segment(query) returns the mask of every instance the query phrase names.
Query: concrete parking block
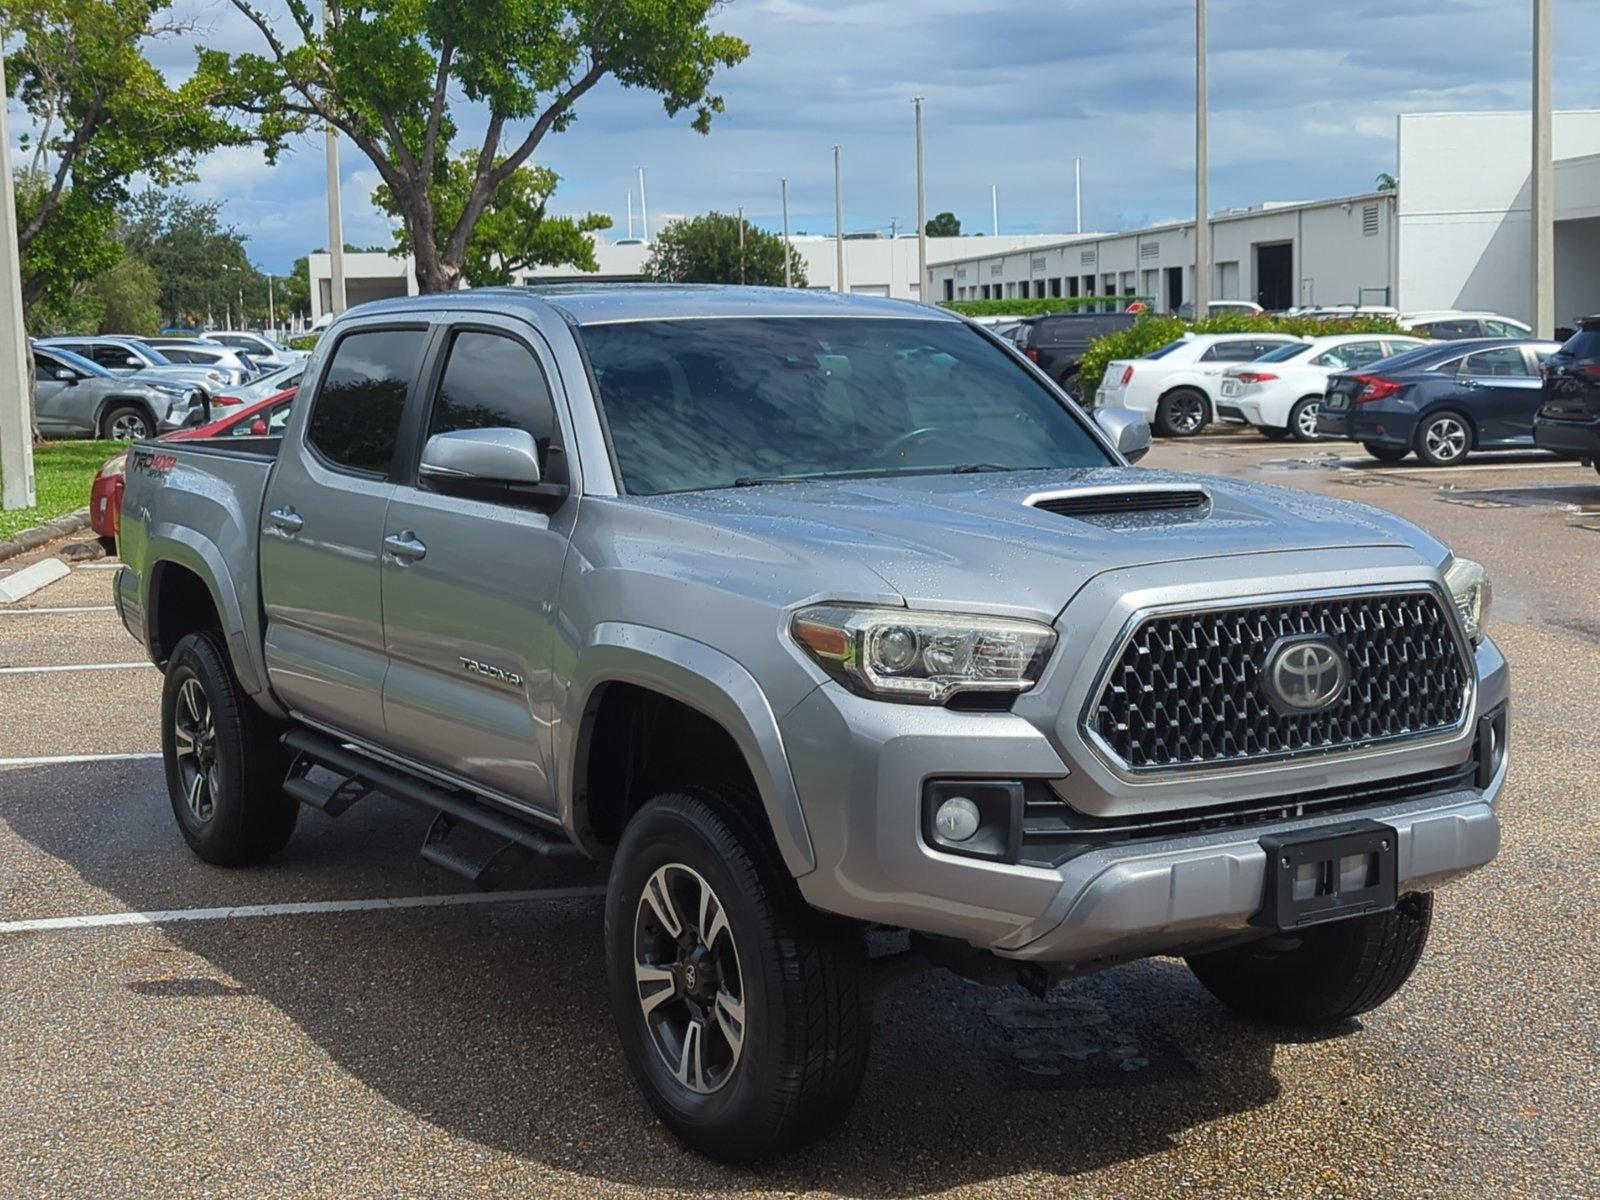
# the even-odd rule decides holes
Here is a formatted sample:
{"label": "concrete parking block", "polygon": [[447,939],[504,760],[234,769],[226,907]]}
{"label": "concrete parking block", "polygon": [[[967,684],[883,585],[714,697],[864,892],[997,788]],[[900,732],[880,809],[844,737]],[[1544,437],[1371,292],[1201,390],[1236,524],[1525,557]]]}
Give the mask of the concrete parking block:
{"label": "concrete parking block", "polygon": [[52,583],[69,575],[72,570],[61,560],[54,557],[42,560],[15,572],[0,580],[0,603],[13,603],[29,596]]}

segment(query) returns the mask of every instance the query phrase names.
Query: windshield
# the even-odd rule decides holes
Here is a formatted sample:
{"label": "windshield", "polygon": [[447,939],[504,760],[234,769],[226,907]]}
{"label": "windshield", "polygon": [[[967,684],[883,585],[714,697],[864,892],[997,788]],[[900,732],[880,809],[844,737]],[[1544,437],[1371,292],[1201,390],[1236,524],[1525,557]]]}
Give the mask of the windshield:
{"label": "windshield", "polygon": [[959,321],[849,318],[754,318],[630,322],[589,326],[582,332],[626,491],[646,495],[816,478],[1108,465],[1113,460],[1061,400],[1003,349]]}
{"label": "windshield", "polygon": [[1278,347],[1259,357],[1254,362],[1283,362],[1311,352],[1314,347],[1305,343],[1289,343]]}

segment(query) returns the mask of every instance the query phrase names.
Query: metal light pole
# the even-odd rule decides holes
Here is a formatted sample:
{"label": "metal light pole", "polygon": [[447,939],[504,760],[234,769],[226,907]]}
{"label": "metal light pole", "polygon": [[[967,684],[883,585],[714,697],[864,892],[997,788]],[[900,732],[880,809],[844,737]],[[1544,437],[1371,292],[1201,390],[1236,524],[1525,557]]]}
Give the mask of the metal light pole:
{"label": "metal light pole", "polygon": [[742,206],[738,206],[737,212],[739,227],[738,243],[739,249],[739,262],[740,282],[743,286],[746,282],[745,255],[745,224]]}
{"label": "metal light pole", "polygon": [[645,177],[644,168],[640,165],[637,169],[640,198],[641,230],[643,241],[648,242],[650,237],[648,219],[648,212],[645,187]]}
{"label": "metal light pole", "polygon": [[930,303],[925,192],[923,100],[919,95],[913,102],[915,107],[917,219],[918,243],[918,298],[924,303]]}
{"label": "metal light pole", "polygon": [[274,295],[273,289],[274,279],[273,274],[269,272],[266,276],[268,284],[269,317],[268,324],[270,332],[269,336],[277,337]]}
{"label": "metal light pole", "polygon": [[1196,225],[1195,248],[1196,252],[1194,312],[1196,321],[1207,319],[1211,286],[1211,236],[1208,195],[1208,106],[1206,64],[1206,0],[1196,0],[1196,156],[1195,195]]}
{"label": "metal light pole", "polygon": [[627,192],[627,219],[628,237],[630,241],[634,238],[634,219],[632,193],[631,190]]}
{"label": "metal light pole", "polygon": [[[3,478],[0,509],[31,509],[36,504],[32,438],[31,400],[26,365],[27,345],[20,287],[20,264],[11,155],[6,106],[0,102],[0,474]],[[3,60],[0,60],[0,97],[8,96]]]}
{"label": "metal light pole", "polygon": [[[335,317],[346,309],[346,290],[338,136],[337,130],[331,123],[325,127],[325,163],[328,211],[330,266],[330,310]],[[322,12],[324,37],[331,32],[333,21],[329,0],[323,0]]]}
{"label": "metal light pole", "polygon": [[845,273],[846,269],[843,228],[842,205],[842,183],[840,145],[835,145],[833,149],[834,165],[836,232],[836,290],[842,293],[848,292]]}
{"label": "metal light pole", "polygon": [[1532,155],[1531,186],[1532,252],[1532,275],[1531,314],[1534,336],[1545,339],[1553,337],[1555,326],[1555,274],[1554,219],[1551,0],[1533,0]]}
{"label": "metal light pole", "polygon": [[791,263],[792,253],[790,237],[787,195],[787,178],[780,178],[782,220],[784,255],[784,285],[786,289],[792,287],[792,267]]}
{"label": "metal light pole", "polygon": [[1080,234],[1083,230],[1082,221],[1082,187],[1081,158],[1074,158],[1075,174],[1075,208],[1076,212],[1075,231]]}
{"label": "metal light pole", "polygon": [[991,191],[992,219],[992,231],[994,236],[999,237],[998,213],[997,184],[991,184]]}

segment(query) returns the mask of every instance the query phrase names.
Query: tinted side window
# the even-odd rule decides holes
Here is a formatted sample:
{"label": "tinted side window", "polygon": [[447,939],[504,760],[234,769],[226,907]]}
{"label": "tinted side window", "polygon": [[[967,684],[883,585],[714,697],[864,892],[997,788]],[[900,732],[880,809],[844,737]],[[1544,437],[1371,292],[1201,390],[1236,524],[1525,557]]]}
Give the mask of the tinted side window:
{"label": "tinted side window", "polygon": [[308,428],[308,441],[326,458],[336,465],[363,472],[387,474],[393,456],[406,395],[419,363],[426,338],[420,328],[351,333],[339,341],[318,392]]}
{"label": "tinted side window", "polygon": [[551,437],[554,420],[553,404],[546,379],[535,356],[521,343],[503,335],[465,330],[454,337],[428,425],[428,436],[462,429],[515,428],[527,431],[536,441],[543,462]]}
{"label": "tinted side window", "polygon": [[1529,372],[1521,347],[1507,346],[1482,351],[1466,356],[1460,369],[1460,375],[1476,377],[1508,377],[1527,376]]}
{"label": "tinted side window", "polygon": [[1257,357],[1262,351],[1254,341],[1241,340],[1237,341],[1220,342],[1214,345],[1201,356],[1201,361],[1234,362],[1250,361]]}
{"label": "tinted side window", "polygon": [[1439,339],[1456,339],[1480,336],[1481,326],[1477,320],[1454,320],[1438,321],[1422,327],[1433,337]]}
{"label": "tinted side window", "polygon": [[1575,333],[1561,348],[1560,353],[1581,360],[1600,358],[1600,329],[1592,329],[1584,328]]}
{"label": "tinted side window", "polygon": [[114,370],[129,368],[134,357],[126,348],[104,344],[96,344],[89,348],[89,357],[98,364]]}

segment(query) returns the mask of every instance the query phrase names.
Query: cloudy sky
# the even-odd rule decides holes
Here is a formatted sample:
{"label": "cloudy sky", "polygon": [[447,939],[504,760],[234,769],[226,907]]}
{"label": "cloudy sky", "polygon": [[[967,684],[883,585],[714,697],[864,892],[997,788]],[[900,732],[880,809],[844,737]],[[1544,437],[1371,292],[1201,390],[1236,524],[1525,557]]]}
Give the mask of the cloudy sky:
{"label": "cloudy sky", "polygon": [[[1193,7],[1184,0],[729,0],[714,23],[751,44],[749,60],[718,81],[728,110],[704,138],[646,93],[604,84],[584,99],[573,127],[546,140],[537,157],[563,175],[557,210],[611,212],[621,237],[636,165],[645,166],[652,228],[670,216],[743,206],[753,222],[779,226],[779,176],[788,176],[793,230],[832,231],[832,145],[843,146],[846,225],[850,230],[912,226],[915,215],[911,97],[926,97],[929,212],[953,209],[968,230],[989,228],[991,183],[999,186],[1001,232],[1060,231],[1073,227],[1072,159],[1083,158],[1085,228],[1125,228],[1192,212]],[[1524,108],[1529,99],[1529,5],[1519,0],[1210,0],[1212,207],[1346,194],[1368,189],[1378,171],[1393,170],[1395,114],[1405,111]],[[229,151],[206,160],[194,194],[223,201],[225,217],[248,234],[254,259],[275,272],[326,238],[320,140],[298,145],[272,168],[254,151]],[[1600,59],[1590,52],[1600,0],[1556,0],[1556,106],[1600,108]],[[347,145],[343,165],[347,241],[387,244],[389,224],[369,203],[376,177],[369,164]],[[179,0],[201,25],[195,40],[230,49],[258,48],[257,34],[220,0]],[[176,45],[160,51],[161,65],[180,74],[193,52]],[[465,113],[468,134],[482,127]]]}

